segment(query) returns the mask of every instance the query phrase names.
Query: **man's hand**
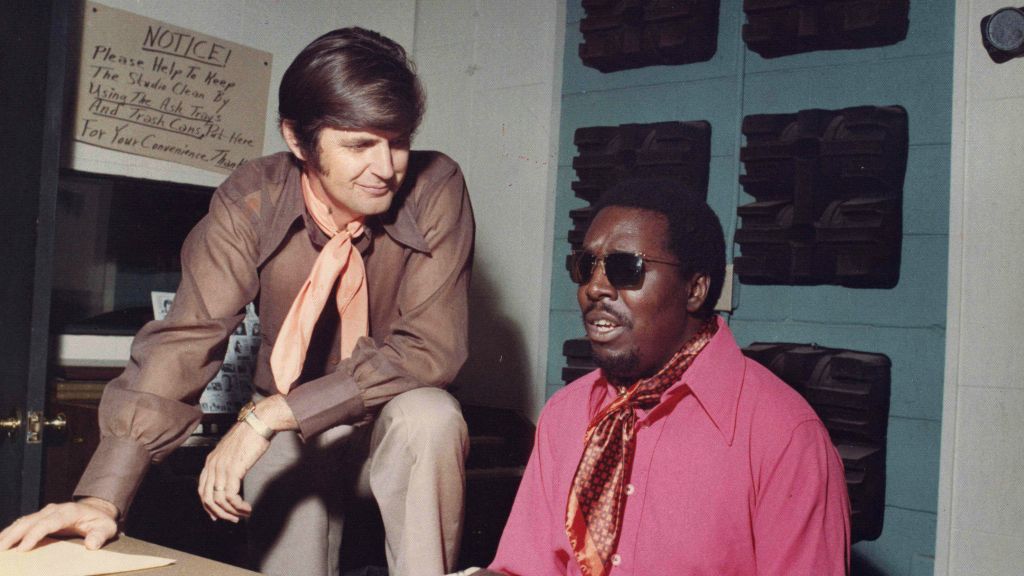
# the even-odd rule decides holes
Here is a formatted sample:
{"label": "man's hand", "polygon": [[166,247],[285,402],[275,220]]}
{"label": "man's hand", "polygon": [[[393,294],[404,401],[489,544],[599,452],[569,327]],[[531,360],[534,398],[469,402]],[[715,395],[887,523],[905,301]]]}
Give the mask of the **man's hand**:
{"label": "man's hand", "polygon": [[200,475],[198,493],[203,506],[212,520],[221,519],[238,522],[239,518],[247,518],[251,514],[252,506],[240,497],[241,482],[248,471],[269,448],[270,441],[257,434],[247,423],[239,422],[232,427],[207,457],[204,469]]}
{"label": "man's hand", "polygon": [[[208,456],[199,480],[198,493],[204,508],[214,521],[218,518],[236,522],[241,518],[248,518],[253,507],[240,496],[242,479],[269,447],[270,441],[262,437],[246,422],[237,422]],[[275,395],[256,404],[256,415],[274,431],[297,429],[297,424],[283,396]]]}
{"label": "man's hand", "polygon": [[75,502],[48,505],[38,512],[19,518],[0,533],[0,551],[9,549],[16,546],[18,551],[25,552],[31,550],[45,537],[52,534],[66,536],[83,536],[86,548],[92,550],[98,549],[117,534],[116,519],[119,511],[112,503],[96,498],[88,497]]}

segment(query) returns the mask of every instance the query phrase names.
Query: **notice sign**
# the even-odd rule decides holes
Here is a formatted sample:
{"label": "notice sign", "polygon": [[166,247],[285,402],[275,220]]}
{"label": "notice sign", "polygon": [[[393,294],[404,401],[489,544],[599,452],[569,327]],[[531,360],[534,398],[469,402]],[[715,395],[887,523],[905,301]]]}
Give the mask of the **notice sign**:
{"label": "notice sign", "polygon": [[92,2],[86,2],[74,134],[75,140],[101,147],[227,173],[252,158],[262,155],[271,62],[271,54]]}

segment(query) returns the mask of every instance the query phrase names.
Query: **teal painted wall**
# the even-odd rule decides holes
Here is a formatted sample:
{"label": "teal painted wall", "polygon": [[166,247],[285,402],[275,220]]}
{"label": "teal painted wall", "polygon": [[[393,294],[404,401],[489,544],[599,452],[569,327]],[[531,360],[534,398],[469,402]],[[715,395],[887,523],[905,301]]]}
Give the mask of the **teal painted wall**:
{"label": "teal painted wall", "polygon": [[[828,286],[804,287],[735,285],[734,312],[728,320],[742,347],[754,341],[814,342],[824,346],[884,353],[892,359],[892,393],[888,440],[887,495],[884,532],[877,541],[855,544],[854,554],[860,574],[921,576],[933,574],[945,338],[954,0],[912,0],[908,38],[893,46],[851,51],[816,52],[766,60],[746,49],[740,34],[744,18],[741,0],[722,0],[717,53],[709,62],[669,67],[660,66],[604,74],[582,65],[578,57],[579,24],[584,12],[578,0],[568,0],[555,224],[547,386],[548,396],[561,387],[562,341],[583,336],[574,288],[564,271],[571,209],[587,205],[571,192],[574,131],[579,127],[678,120],[708,120],[712,126],[712,155],[708,201],[721,219],[729,241],[737,226],[736,206],[752,201],[738,185],[741,119],[747,114],[789,113],[808,108],[832,109],[858,105],[901,105],[908,111],[910,144],[904,191],[904,237],[900,283],[892,290],[859,290]],[[730,262],[739,247],[729,246]]]}

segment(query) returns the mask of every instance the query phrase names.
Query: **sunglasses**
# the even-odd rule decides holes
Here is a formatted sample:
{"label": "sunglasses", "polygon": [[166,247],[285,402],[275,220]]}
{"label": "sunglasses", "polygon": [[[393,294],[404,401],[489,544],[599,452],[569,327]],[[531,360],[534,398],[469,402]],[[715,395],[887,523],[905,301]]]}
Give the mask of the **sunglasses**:
{"label": "sunglasses", "polygon": [[574,282],[581,285],[590,282],[596,267],[600,264],[609,283],[616,289],[635,288],[641,285],[644,277],[645,263],[659,263],[674,266],[681,266],[680,262],[654,259],[637,252],[613,252],[599,257],[587,251],[574,251],[570,254],[569,263],[570,276]]}

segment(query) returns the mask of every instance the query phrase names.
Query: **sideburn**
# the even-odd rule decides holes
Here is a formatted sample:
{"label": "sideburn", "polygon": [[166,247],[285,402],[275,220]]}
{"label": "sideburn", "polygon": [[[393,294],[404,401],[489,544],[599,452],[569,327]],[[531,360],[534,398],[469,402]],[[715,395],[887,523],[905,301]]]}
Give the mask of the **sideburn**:
{"label": "sideburn", "polygon": [[319,137],[317,137],[317,141],[315,146],[315,150],[311,153],[308,149],[304,148],[304,155],[308,158],[307,162],[308,166],[321,175],[325,177],[329,177],[329,170],[324,169],[321,160],[323,149],[319,141]]}

